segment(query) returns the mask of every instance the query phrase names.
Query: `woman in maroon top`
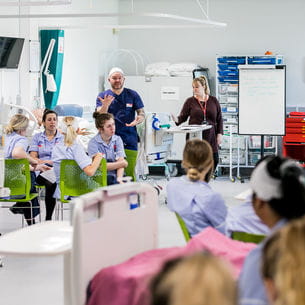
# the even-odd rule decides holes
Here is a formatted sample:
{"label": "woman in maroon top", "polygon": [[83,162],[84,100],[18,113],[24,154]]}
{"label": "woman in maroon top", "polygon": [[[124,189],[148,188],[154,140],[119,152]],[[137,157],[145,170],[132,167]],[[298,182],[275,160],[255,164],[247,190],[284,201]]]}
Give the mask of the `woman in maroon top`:
{"label": "woman in maroon top", "polygon": [[207,80],[205,76],[201,76],[194,79],[192,83],[193,91],[193,96],[188,98],[185,102],[178,118],[175,124],[179,125],[184,122],[189,118],[189,125],[199,125],[207,123],[207,124],[212,125],[212,128],[207,130],[203,131],[202,138],[208,141],[212,147],[213,151],[214,165],[214,169],[217,166],[219,157],[218,154],[218,146],[221,144],[223,131],[223,123],[220,104],[216,98],[212,96],[210,96],[210,92]]}

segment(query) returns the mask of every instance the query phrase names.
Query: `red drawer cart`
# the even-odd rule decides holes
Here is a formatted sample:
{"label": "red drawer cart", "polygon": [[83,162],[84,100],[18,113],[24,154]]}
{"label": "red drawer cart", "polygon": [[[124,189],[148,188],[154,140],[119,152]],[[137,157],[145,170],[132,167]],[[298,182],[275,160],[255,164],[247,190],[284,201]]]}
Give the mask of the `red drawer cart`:
{"label": "red drawer cart", "polygon": [[299,161],[301,165],[305,167],[305,112],[291,112],[286,119],[286,134],[283,138],[283,155],[294,159]]}

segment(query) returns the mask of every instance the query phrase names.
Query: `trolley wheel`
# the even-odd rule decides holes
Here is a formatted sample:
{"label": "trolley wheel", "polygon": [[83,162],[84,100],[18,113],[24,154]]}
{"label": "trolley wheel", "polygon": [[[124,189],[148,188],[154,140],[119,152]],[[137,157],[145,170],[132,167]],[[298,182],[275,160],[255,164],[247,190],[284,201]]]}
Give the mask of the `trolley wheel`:
{"label": "trolley wheel", "polygon": [[142,175],[141,178],[143,180],[147,180],[148,176],[147,178],[147,175]]}

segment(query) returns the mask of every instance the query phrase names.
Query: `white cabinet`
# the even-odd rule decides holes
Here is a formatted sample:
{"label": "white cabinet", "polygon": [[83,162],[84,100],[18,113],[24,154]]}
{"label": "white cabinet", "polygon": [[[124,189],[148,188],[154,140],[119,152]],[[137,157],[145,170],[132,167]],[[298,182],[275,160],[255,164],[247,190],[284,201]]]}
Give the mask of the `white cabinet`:
{"label": "white cabinet", "polygon": [[[139,76],[126,76],[125,87],[135,90],[139,93],[144,103],[145,112],[156,112],[171,113],[175,115],[179,114],[186,99],[192,95],[192,83],[193,77],[191,76],[179,76],[175,77],[169,76],[155,76],[151,77]],[[185,134],[175,134],[171,151],[168,160],[181,161],[182,159],[182,154],[185,143]]]}

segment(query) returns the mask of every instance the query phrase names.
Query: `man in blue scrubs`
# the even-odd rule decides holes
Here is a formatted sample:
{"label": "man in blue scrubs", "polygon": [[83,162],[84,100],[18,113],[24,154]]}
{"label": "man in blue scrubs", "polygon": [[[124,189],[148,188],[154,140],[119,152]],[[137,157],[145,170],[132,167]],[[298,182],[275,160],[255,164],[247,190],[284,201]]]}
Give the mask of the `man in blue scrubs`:
{"label": "man in blue scrubs", "polygon": [[98,94],[96,101],[96,110],[102,113],[111,113],[114,115],[116,127],[116,134],[120,136],[123,140],[125,153],[127,157],[128,166],[125,170],[126,175],[132,177],[135,182],[135,169],[137,156],[138,142],[138,137],[136,127],[136,125],[140,124],[145,118],[144,105],[139,94],[135,91],[128,88],[124,88],[124,80],[125,82],[124,72],[119,67],[113,67],[108,74],[108,80],[112,88]]}

